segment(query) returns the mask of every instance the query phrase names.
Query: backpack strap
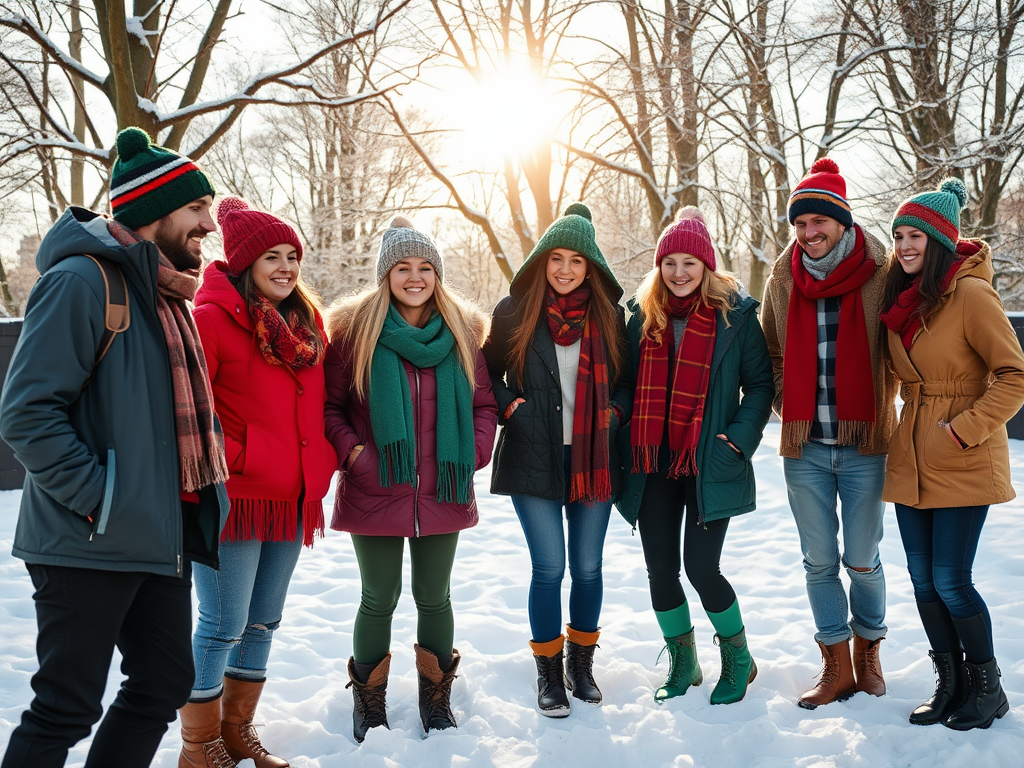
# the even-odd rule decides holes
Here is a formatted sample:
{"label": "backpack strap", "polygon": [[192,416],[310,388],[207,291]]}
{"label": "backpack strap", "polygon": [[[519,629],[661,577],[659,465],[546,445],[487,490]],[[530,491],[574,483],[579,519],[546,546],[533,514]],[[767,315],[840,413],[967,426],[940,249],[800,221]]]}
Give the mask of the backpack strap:
{"label": "backpack strap", "polygon": [[104,281],[105,297],[105,312],[104,329],[93,370],[107,353],[118,333],[124,332],[130,326],[130,310],[127,286],[122,270],[112,260],[90,254],[83,254],[99,266]]}

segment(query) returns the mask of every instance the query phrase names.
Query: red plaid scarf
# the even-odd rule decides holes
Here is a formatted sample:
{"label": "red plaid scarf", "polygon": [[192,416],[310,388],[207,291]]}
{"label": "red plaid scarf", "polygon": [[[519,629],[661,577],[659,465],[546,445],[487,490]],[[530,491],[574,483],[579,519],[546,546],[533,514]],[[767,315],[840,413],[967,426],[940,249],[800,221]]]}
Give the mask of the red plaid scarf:
{"label": "red plaid scarf", "polygon": [[280,314],[271,302],[256,292],[249,307],[249,313],[254,325],[259,347],[266,361],[273,365],[286,365],[295,370],[314,366],[320,361],[323,349],[318,347],[316,339],[311,332],[300,320],[298,312],[292,311],[288,313],[287,319]]}
{"label": "red plaid scarf", "polygon": [[587,503],[607,501],[611,495],[609,444],[610,414],[610,384],[605,346],[596,322],[587,322],[587,311],[591,294],[590,286],[584,285],[567,295],[559,295],[549,286],[547,292],[547,317],[553,340],[559,345],[569,346],[579,339],[580,347],[572,431],[570,481],[570,502],[581,500]]}
{"label": "red plaid scarf", "polygon": [[[157,276],[157,313],[162,326],[169,354],[181,475],[181,490],[189,494],[211,484],[226,482],[228,471],[222,434],[215,417],[213,397],[201,342],[187,303],[194,298],[198,285],[198,271],[179,272],[164,255],[160,252]],[[114,221],[108,221],[108,229],[119,243],[126,247],[140,241],[137,235]]]}
{"label": "red plaid scarf", "polygon": [[715,342],[715,310],[703,302],[698,291],[694,291],[688,298],[669,302],[665,312],[673,316],[689,316],[675,359],[671,387],[669,382],[670,366],[669,355],[674,346],[671,320],[664,331],[660,345],[645,336],[640,341],[640,357],[631,427],[631,442],[633,446],[633,472],[652,474],[658,470],[658,454],[667,419],[671,463],[668,476],[672,478],[698,474],[696,451],[699,440]]}
{"label": "red plaid scarf", "polygon": [[877,265],[867,252],[862,231],[856,226],[854,249],[825,280],[815,281],[802,264],[803,252],[798,243],[793,246],[791,264],[794,286],[788,307],[783,368],[782,444],[799,447],[809,439],[817,404],[818,358],[818,342],[817,299],[841,297],[836,354],[836,404],[839,423],[838,443],[846,445],[859,444],[868,437],[875,418],[874,383],[861,288],[875,273]]}
{"label": "red plaid scarf", "polygon": [[[881,314],[881,319],[888,329],[900,335],[904,348],[910,350],[923,323],[924,318],[917,311],[921,301],[919,286],[921,277],[919,272],[908,288],[901,292],[893,306]],[[962,240],[957,247],[958,258],[954,261],[941,283],[941,292],[945,292],[957,272],[963,264],[964,259],[981,249],[977,244]]]}

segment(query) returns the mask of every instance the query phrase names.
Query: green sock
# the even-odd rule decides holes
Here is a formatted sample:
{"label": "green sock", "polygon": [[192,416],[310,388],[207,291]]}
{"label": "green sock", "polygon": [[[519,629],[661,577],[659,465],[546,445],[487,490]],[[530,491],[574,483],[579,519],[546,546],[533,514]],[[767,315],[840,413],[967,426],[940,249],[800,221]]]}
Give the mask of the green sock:
{"label": "green sock", "polygon": [[734,636],[744,629],[743,623],[738,603],[738,599],[734,601],[725,611],[718,613],[707,611],[708,616],[720,637],[725,638],[729,638]]}
{"label": "green sock", "polygon": [[684,601],[679,607],[666,611],[655,611],[658,623],[665,638],[676,638],[693,630],[689,609],[688,601]]}

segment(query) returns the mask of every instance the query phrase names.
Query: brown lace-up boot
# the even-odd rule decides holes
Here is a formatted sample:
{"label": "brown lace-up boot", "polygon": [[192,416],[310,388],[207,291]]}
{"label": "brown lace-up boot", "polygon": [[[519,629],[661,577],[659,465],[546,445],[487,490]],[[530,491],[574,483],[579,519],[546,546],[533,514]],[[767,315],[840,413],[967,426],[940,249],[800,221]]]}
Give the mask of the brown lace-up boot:
{"label": "brown lace-up boot", "polygon": [[348,670],[350,681],[345,688],[352,687],[354,704],[353,711],[353,735],[358,744],[363,742],[369,729],[380,726],[389,728],[386,711],[386,694],[388,683],[391,656],[389,652],[369,674],[365,682],[359,679],[354,658],[350,657],[348,664]]}
{"label": "brown lace-up boot", "polygon": [[419,690],[419,705],[421,721],[424,733],[434,730],[439,730],[458,727],[450,706],[451,689],[461,658],[457,649],[453,649],[449,667],[445,670],[441,670],[437,655],[422,646],[414,644]]}
{"label": "brown lace-up boot", "polygon": [[819,642],[824,664],[819,681],[814,687],[802,695],[798,702],[799,706],[808,709],[814,709],[819,706],[833,702],[846,700],[856,693],[856,684],[853,671],[849,639],[838,643],[827,646]]}
{"label": "brown lace-up boot", "polygon": [[226,750],[233,760],[240,762],[245,759],[252,759],[256,768],[289,768],[289,762],[268,752],[261,742],[253,722],[256,710],[265,682],[247,681],[224,677],[223,709],[221,731]]}
{"label": "brown lace-up boot", "polygon": [[883,638],[871,641],[854,634],[853,643],[853,666],[856,683],[856,690],[875,696],[883,696],[886,692],[886,687],[879,660],[879,646]]}
{"label": "brown lace-up boot", "polygon": [[182,749],[179,757],[178,768],[234,768],[236,764],[226,751],[221,735],[221,710],[222,700],[219,695],[215,700],[204,702],[190,702],[178,711],[181,723]]}

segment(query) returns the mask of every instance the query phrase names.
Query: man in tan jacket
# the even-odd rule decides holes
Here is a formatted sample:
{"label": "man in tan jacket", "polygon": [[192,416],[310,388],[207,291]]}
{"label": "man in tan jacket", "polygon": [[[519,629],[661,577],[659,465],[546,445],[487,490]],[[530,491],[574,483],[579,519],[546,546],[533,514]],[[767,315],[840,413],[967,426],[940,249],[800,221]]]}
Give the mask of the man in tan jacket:
{"label": "man in tan jacket", "polygon": [[[854,222],[846,196],[846,184],[834,160],[821,158],[791,194],[788,213],[796,238],[775,263],[765,288],[762,321],[775,375],[775,410],[783,422],[780,446],[790,503],[800,537],[808,594],[825,668],[817,685],[802,695],[798,704],[809,709],[848,697],[859,691],[882,696],[886,690],[877,652],[885,633],[885,582],[879,555],[884,505],[882,499],[888,437],[894,423],[895,380],[883,362],[878,320],[884,283],[885,247]],[[839,574],[841,564],[850,576],[849,600]],[[844,548],[841,554],[837,536],[842,522]]]}

